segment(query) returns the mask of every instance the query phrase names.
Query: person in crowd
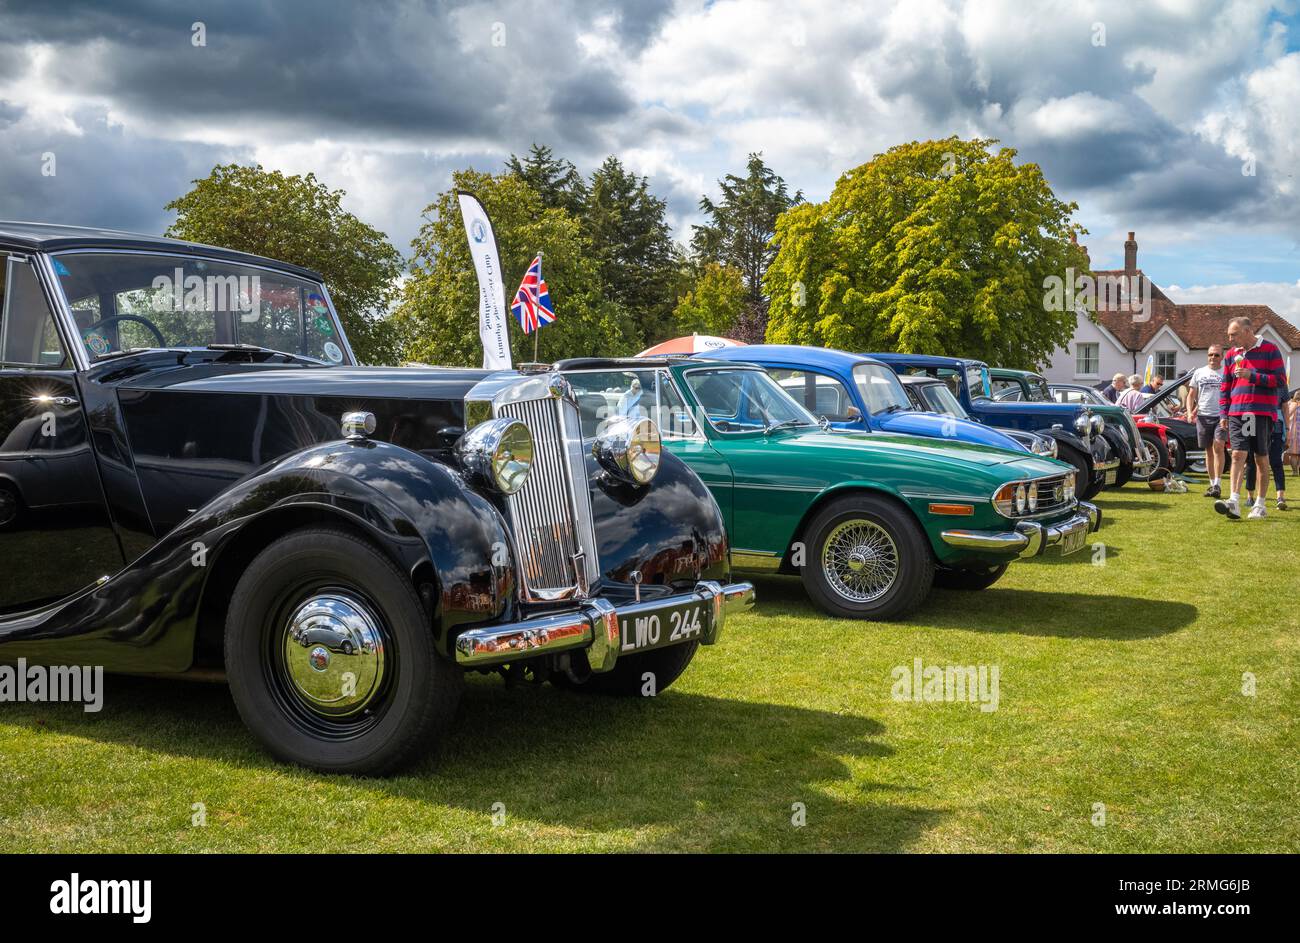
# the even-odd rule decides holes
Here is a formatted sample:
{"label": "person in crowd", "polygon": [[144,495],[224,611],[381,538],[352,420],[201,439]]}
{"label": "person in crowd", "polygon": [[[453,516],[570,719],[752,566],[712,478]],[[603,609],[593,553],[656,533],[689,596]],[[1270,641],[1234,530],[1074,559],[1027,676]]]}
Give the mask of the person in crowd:
{"label": "person in crowd", "polygon": [[1286,420],[1287,426],[1286,457],[1289,462],[1293,475],[1300,475],[1300,388],[1290,398],[1287,404]]}
{"label": "person in crowd", "polygon": [[[1234,346],[1226,353],[1220,392],[1221,423],[1228,431],[1231,454],[1230,491],[1227,498],[1215,501],[1215,510],[1233,520],[1240,519],[1239,499],[1246,461],[1254,461],[1262,483],[1269,474],[1269,451],[1273,425],[1277,414],[1279,389],[1286,386],[1284,363],[1277,346],[1255,335],[1252,320],[1246,317],[1236,317],[1228,323],[1228,341]],[[1248,518],[1262,520],[1266,515],[1262,494],[1252,505]]]}
{"label": "person in crowd", "polygon": [[1105,398],[1112,403],[1116,403],[1119,397],[1128,388],[1128,377],[1122,373],[1116,373],[1110,382],[1101,393]]}
{"label": "person in crowd", "polygon": [[[1273,475],[1277,510],[1286,512],[1287,508],[1285,496],[1285,473],[1283,459],[1284,446],[1283,423],[1282,418],[1289,403],[1286,389],[1282,386],[1279,390],[1278,410],[1269,444],[1269,465]],[[1255,502],[1257,472],[1255,463],[1247,461],[1246,472],[1246,485],[1249,501],[1253,506]],[[1266,477],[1259,481],[1259,498],[1261,503],[1266,503],[1268,482]]]}
{"label": "person in crowd", "polygon": [[1199,448],[1205,449],[1207,474],[1210,481],[1203,495],[1217,499],[1221,497],[1221,477],[1224,467],[1227,430],[1220,423],[1219,395],[1222,382],[1223,350],[1221,345],[1215,344],[1207,349],[1207,363],[1194,371],[1186,388],[1188,392],[1187,421],[1196,423]]}
{"label": "person in crowd", "polygon": [[1117,404],[1131,413],[1139,412],[1147,397],[1141,392],[1142,380],[1141,376],[1136,373],[1128,377],[1128,389],[1118,397]]}
{"label": "person in crowd", "polygon": [[1149,383],[1142,386],[1140,392],[1147,395],[1151,395],[1159,392],[1163,385],[1164,379],[1162,375],[1156,374]]}

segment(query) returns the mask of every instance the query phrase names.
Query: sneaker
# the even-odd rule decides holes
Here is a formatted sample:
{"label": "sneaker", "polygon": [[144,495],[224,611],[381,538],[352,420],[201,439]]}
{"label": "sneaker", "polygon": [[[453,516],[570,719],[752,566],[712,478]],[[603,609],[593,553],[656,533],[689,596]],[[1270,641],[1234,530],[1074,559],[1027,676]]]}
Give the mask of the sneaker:
{"label": "sneaker", "polygon": [[1259,505],[1254,505],[1248,515],[1248,519],[1255,520],[1264,519],[1266,516],[1266,512],[1264,507]]}
{"label": "sneaker", "polygon": [[1218,513],[1222,514],[1233,520],[1240,520],[1240,513],[1238,503],[1233,500],[1216,500],[1214,504],[1214,510]]}
{"label": "sneaker", "polygon": [[1278,498],[1276,501],[1276,509],[1279,511],[1288,511],[1288,506],[1285,498]]}
{"label": "sneaker", "polygon": [[1217,499],[1221,497],[1221,490],[1219,485],[1209,485],[1204,491],[1203,496],[1215,498]]}

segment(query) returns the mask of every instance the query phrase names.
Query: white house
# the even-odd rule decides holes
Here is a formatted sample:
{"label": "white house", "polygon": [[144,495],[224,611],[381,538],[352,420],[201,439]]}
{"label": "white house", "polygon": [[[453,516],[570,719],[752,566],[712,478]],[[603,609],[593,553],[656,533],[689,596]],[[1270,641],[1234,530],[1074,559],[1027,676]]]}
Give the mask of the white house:
{"label": "white house", "polygon": [[1095,277],[1132,285],[1138,277],[1147,295],[1145,304],[1129,304],[1127,298],[1098,298],[1096,320],[1080,315],[1074,336],[1065,348],[1057,351],[1043,373],[1050,382],[1096,384],[1109,380],[1116,373],[1143,373],[1149,356],[1154,356],[1155,370],[1169,380],[1206,363],[1207,348],[1214,343],[1226,345],[1227,324],[1233,317],[1246,316],[1252,320],[1256,333],[1278,346],[1290,376],[1293,366],[1300,366],[1300,330],[1266,305],[1202,304],[1175,304],[1137,266],[1137,245],[1133,231],[1125,244],[1125,270],[1094,270]]}

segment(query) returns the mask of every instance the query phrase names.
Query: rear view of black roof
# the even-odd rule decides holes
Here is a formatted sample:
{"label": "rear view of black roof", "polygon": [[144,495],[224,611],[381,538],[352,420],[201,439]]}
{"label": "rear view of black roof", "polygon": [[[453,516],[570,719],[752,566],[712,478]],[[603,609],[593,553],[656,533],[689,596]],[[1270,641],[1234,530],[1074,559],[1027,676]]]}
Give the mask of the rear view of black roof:
{"label": "rear view of black roof", "polygon": [[32,251],[53,252],[69,249],[96,248],[137,250],[200,255],[241,263],[268,266],[315,280],[323,280],[319,274],[303,267],[242,252],[162,237],[113,230],[30,222],[0,221],[0,247]]}

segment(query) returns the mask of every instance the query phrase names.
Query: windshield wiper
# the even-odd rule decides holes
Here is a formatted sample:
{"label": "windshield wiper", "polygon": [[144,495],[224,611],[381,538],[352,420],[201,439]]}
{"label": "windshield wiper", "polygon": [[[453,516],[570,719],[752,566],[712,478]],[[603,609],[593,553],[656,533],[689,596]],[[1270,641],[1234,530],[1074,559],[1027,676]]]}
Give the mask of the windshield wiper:
{"label": "windshield wiper", "polygon": [[809,425],[807,421],[795,418],[774,423],[770,422],[765,426],[764,434],[769,435],[773,432],[787,427],[803,425]]}

